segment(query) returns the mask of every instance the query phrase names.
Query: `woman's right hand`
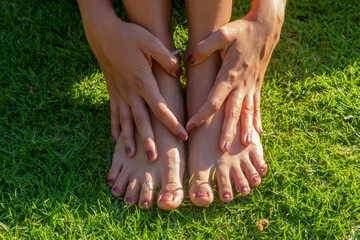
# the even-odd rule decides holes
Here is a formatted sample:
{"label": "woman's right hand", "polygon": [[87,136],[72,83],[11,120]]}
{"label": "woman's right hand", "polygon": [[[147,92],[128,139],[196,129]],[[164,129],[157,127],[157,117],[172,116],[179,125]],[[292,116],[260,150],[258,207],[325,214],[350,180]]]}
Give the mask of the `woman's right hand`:
{"label": "woman's right hand", "polygon": [[[152,64],[154,60],[160,64],[170,75],[179,77],[182,73],[178,59],[165,47],[161,41],[145,29],[137,25],[121,21],[115,14],[111,1],[95,0],[79,0],[79,4],[82,15],[83,23],[88,41],[97,59],[104,74],[107,84],[110,96],[112,120],[112,126],[117,125],[113,121],[120,120],[124,135],[124,146],[129,157],[133,156],[135,152],[134,133],[132,123],[134,121],[143,141],[144,148],[148,154],[149,160],[155,160],[157,157],[157,152],[149,115],[147,105],[151,109],[155,116],[175,135],[185,141],[188,136],[185,129],[168,108],[165,100],[161,94],[157,82],[152,73]],[[112,128],[112,132],[116,140],[119,133],[116,134],[116,128]]]}

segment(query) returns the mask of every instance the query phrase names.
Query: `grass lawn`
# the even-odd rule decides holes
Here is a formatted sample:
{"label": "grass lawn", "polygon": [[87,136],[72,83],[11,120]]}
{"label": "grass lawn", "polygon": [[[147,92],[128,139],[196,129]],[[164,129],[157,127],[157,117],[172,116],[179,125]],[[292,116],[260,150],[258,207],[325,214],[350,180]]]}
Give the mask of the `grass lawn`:
{"label": "grass lawn", "polygon": [[[211,206],[205,208],[193,207],[188,196],[177,210],[166,212],[155,207],[148,211],[124,206],[123,199],[112,197],[105,178],[111,162],[114,145],[111,140],[109,103],[103,76],[85,37],[76,1],[2,0],[0,4],[0,53],[0,239],[229,239],[360,239],[360,11],[360,1],[342,0],[313,1],[307,0],[288,2],[285,22],[280,42],[275,51],[266,75],[262,93],[263,144],[269,171],[262,184],[246,198],[237,197],[232,203],[224,204],[217,198]],[[184,50],[188,38],[183,1],[173,1],[175,40],[178,48]],[[249,1],[235,2],[233,19],[243,16],[249,10]],[[270,225],[261,232],[257,231],[256,222],[264,218],[270,220]],[[125,17],[119,3],[119,15]]]}

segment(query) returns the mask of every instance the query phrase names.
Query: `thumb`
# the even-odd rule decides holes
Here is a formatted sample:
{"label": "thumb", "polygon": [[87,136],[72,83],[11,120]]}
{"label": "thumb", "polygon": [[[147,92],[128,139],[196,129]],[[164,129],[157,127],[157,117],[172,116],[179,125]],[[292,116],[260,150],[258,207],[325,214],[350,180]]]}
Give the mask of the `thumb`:
{"label": "thumb", "polygon": [[193,52],[189,56],[186,61],[191,64],[198,64],[202,62],[216,51],[224,48],[229,44],[231,43],[231,37],[229,31],[224,27],[218,29],[218,30],[214,32],[204,40],[198,43],[195,48]]}
{"label": "thumb", "polygon": [[170,75],[179,77],[182,75],[183,71],[180,65],[178,58],[171,53],[159,39],[155,37],[152,41],[149,42],[147,48],[143,50],[145,53],[160,64]]}

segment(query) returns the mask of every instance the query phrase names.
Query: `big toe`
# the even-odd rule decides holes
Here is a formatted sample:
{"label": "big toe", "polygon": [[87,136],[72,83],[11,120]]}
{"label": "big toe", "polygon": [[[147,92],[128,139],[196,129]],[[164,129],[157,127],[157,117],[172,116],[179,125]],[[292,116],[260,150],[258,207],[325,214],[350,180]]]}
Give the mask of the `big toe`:
{"label": "big toe", "polygon": [[204,172],[200,172],[196,174],[195,175],[191,182],[191,184],[189,192],[190,199],[194,205],[199,206],[205,206],[210,205],[213,201],[214,198],[212,188],[211,190],[210,182],[209,173]]}
{"label": "big toe", "polygon": [[166,210],[171,210],[176,208],[180,205],[183,200],[184,196],[184,192],[181,184],[180,182],[178,183],[172,183],[164,184],[158,195],[158,197],[157,204],[159,208]]}

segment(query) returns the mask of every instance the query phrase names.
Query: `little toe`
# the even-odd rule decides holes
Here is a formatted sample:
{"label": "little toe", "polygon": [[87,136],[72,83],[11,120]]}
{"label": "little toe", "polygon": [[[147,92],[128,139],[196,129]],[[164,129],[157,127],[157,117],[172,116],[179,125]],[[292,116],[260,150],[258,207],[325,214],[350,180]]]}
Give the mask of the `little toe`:
{"label": "little toe", "polygon": [[199,206],[205,206],[210,205],[213,201],[214,197],[210,184],[209,172],[207,175],[205,172],[198,172],[194,178],[196,179],[192,179],[191,184],[189,191],[190,199],[194,205]]}
{"label": "little toe", "polygon": [[220,200],[224,202],[230,202],[232,199],[233,201],[233,196],[232,187],[229,174],[230,174],[229,170],[226,168],[219,168],[217,174],[216,172],[217,184],[218,182],[219,196]]}
{"label": "little toe", "polygon": [[235,188],[238,194],[242,195],[240,196],[245,196],[249,195],[250,191],[249,183],[248,182],[245,176],[240,167],[239,165],[238,167],[234,168],[231,175],[232,175],[232,178],[234,181]]}
{"label": "little toe", "polygon": [[112,187],[112,194],[117,197],[118,197],[124,194],[126,187],[128,183],[128,172],[124,171],[121,171],[115,181]]}
{"label": "little toe", "polygon": [[266,173],[268,169],[268,167],[265,161],[264,160],[263,156],[256,152],[251,152],[250,155],[251,161],[253,165],[261,177],[265,176]]}
{"label": "little toe", "polygon": [[261,182],[261,178],[258,172],[255,168],[251,162],[249,158],[245,158],[247,159],[243,159],[241,166],[242,169],[251,187],[257,187]]}
{"label": "little toe", "polygon": [[143,183],[141,187],[141,190],[138,205],[143,209],[149,209],[151,206],[153,201],[154,189],[154,185],[155,185],[153,181],[152,175],[146,172],[145,177],[143,180]]}
{"label": "little toe", "polygon": [[112,164],[109,170],[107,179],[109,187],[113,187],[113,186],[121,170],[122,166],[121,155],[122,157],[121,145],[120,140],[116,145],[116,149],[113,156],[112,163]]}
{"label": "little toe", "polygon": [[131,205],[135,204],[138,200],[139,192],[141,187],[140,184],[139,180],[135,178],[130,181],[128,186],[126,192],[125,196],[124,201],[126,205]]}

